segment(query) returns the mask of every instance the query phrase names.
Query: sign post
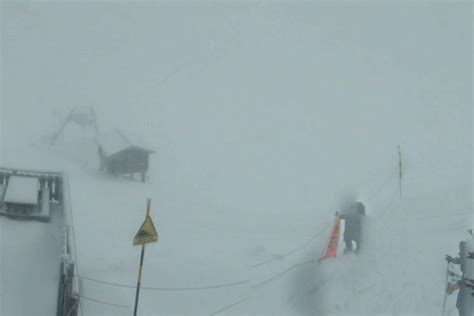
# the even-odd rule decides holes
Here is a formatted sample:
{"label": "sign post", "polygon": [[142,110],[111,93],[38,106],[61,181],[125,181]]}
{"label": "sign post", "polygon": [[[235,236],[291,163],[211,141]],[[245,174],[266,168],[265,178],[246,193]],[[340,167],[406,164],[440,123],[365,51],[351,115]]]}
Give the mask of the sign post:
{"label": "sign post", "polygon": [[137,315],[137,310],[138,306],[141,281],[143,262],[145,250],[145,245],[148,243],[157,242],[158,238],[157,232],[149,214],[150,214],[150,209],[151,199],[148,197],[147,202],[146,218],[135,236],[133,241],[133,245],[142,245],[141,253],[137,284],[135,300],[134,315],[135,316]]}

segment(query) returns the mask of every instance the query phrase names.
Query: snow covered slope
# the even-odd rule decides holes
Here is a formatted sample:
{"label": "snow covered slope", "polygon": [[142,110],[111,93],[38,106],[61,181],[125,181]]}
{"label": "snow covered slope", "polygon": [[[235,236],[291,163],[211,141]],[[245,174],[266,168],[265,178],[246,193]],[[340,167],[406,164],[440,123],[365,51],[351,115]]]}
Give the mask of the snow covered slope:
{"label": "snow covered slope", "polygon": [[[218,311],[235,302],[246,299],[222,312],[230,314],[349,314],[435,314],[441,310],[445,266],[444,253],[456,254],[457,240],[464,238],[466,229],[472,225],[472,212],[467,188],[425,196],[399,198],[397,179],[394,175],[368,203],[367,243],[359,256],[343,256],[318,263],[299,264],[320,257],[329,232],[329,226],[334,214],[329,211],[296,210],[290,217],[288,211],[274,210],[272,216],[252,210],[233,213],[223,208],[182,208],[173,200],[158,194],[160,188],[155,181],[159,174],[156,170],[150,183],[143,184],[98,173],[95,151],[82,151],[80,156],[90,164],[67,160],[60,155],[61,147],[50,149],[40,148],[16,149],[17,163],[31,165],[35,163],[30,157],[42,157],[36,162],[42,166],[69,169],[78,248],[79,272],[85,278],[131,286],[130,288],[83,279],[83,307],[86,315],[127,315],[133,306],[134,290],[140,248],[131,246],[132,239],[144,218],[146,197],[152,197],[152,214],[160,236],[159,243],[147,246],[140,304],[141,313],[149,315],[206,314]],[[111,306],[88,300],[87,297],[122,306]],[[219,288],[211,287],[241,283],[234,286]],[[77,144],[87,144],[88,140],[82,140]]]}
{"label": "snow covered slope", "polygon": [[[144,218],[146,197],[152,198],[152,216],[161,239],[146,248],[139,314],[148,315],[262,314],[266,315],[441,314],[446,253],[456,255],[459,240],[466,237],[466,228],[472,227],[472,185],[471,4],[419,3],[323,3],[275,4],[265,3],[201,4],[125,3],[4,4],[3,93],[2,99],[3,161],[4,166],[68,170],[77,242],[79,273],[83,280],[83,315],[131,315],[140,251],[131,241]],[[78,128],[70,128],[54,148],[28,146],[54,129],[53,109],[65,112],[75,104],[94,104],[101,129],[125,127],[137,133],[158,152],[151,160],[150,181],[144,184],[101,174],[95,144]],[[339,257],[316,264],[327,238],[328,227],[343,200],[353,197],[365,202],[368,211],[367,244],[360,256]],[[403,161],[403,186],[400,200],[397,179],[397,145],[401,145]],[[447,304],[452,311],[454,296]]]}

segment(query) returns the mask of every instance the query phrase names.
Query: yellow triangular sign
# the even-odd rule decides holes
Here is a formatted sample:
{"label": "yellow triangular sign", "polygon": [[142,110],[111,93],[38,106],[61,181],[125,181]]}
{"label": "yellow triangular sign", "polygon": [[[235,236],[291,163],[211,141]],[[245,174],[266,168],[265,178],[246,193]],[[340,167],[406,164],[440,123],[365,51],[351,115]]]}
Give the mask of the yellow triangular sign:
{"label": "yellow triangular sign", "polygon": [[133,243],[133,245],[143,245],[148,243],[157,242],[158,238],[158,235],[154,225],[152,221],[151,217],[147,216],[134,238]]}

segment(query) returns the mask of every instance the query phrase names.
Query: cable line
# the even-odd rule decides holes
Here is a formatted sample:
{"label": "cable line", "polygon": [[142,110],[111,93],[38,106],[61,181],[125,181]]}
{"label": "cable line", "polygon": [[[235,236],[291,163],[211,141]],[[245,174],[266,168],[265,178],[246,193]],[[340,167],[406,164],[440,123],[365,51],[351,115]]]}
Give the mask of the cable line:
{"label": "cable line", "polygon": [[[243,281],[231,283],[213,285],[196,287],[147,287],[143,286],[140,288],[144,290],[167,291],[185,291],[202,290],[222,288],[236,286],[245,284],[250,282],[250,280]],[[110,282],[104,281],[91,278],[77,275],[78,278],[89,281],[102,284],[118,287],[129,288],[136,288],[136,285],[132,285]]]}
{"label": "cable line", "polygon": [[331,225],[332,221],[330,221],[319,231],[314,235],[306,242],[302,245],[286,253],[275,258],[269,259],[265,261],[252,265],[251,268],[255,268],[262,265],[278,260],[279,260],[294,253],[303,249],[307,246],[315,239],[318,237]]}
{"label": "cable line", "polygon": [[245,297],[247,298],[242,299],[227,306],[217,311],[210,314],[210,316],[212,316],[220,313],[226,310],[227,310],[232,307],[250,299],[250,297]]}
{"label": "cable line", "polygon": [[80,294],[80,298],[81,298],[95,302],[101,304],[111,306],[128,309],[130,308],[129,306],[117,304],[107,302],[93,298],[81,295]]}
{"label": "cable line", "polygon": [[385,181],[378,189],[378,190],[367,199],[367,201],[369,201],[376,197],[395,175],[397,174],[398,170],[399,169],[395,169]]}
{"label": "cable line", "polygon": [[319,258],[315,258],[308,261],[303,262],[295,264],[286,269],[270,278],[251,286],[251,288],[257,288],[276,279],[280,277],[291,270],[297,267],[305,265],[311,263],[320,261],[319,260]]}

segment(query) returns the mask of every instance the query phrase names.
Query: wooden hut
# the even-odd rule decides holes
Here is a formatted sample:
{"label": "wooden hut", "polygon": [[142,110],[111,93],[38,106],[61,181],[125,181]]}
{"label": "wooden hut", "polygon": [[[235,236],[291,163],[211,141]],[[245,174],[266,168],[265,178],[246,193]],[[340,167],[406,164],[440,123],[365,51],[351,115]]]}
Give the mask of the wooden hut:
{"label": "wooden hut", "polygon": [[154,151],[136,143],[132,142],[130,138],[121,131],[118,130],[114,130],[106,133],[99,134],[98,139],[98,152],[100,159],[100,169],[115,175],[129,175],[133,180],[133,176],[136,172],[141,175],[141,181],[145,183],[146,176],[149,166],[149,157]]}

